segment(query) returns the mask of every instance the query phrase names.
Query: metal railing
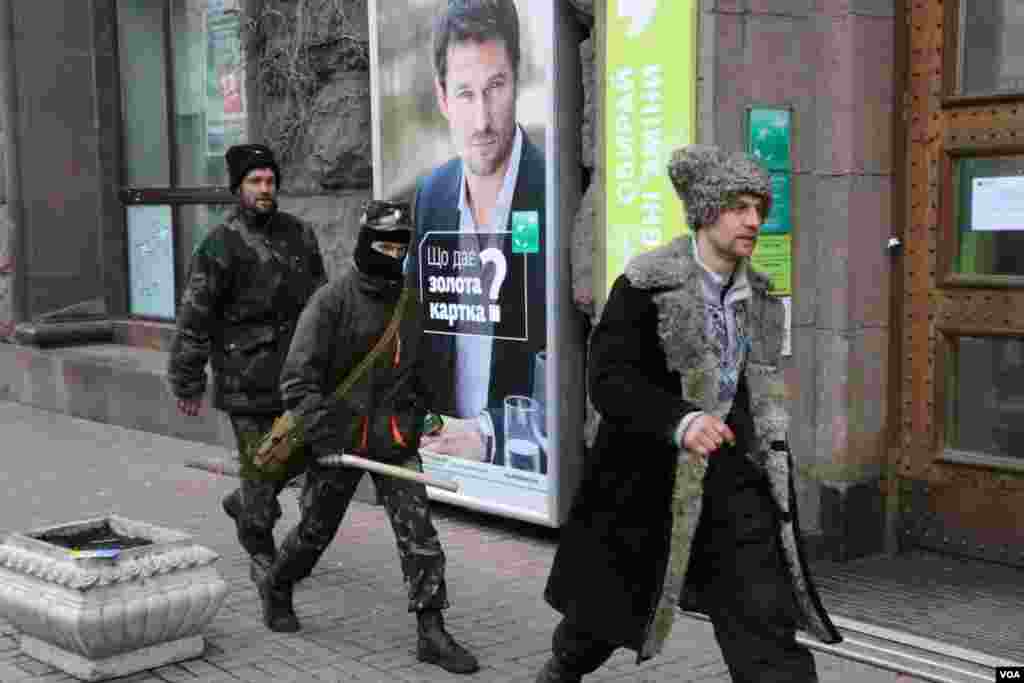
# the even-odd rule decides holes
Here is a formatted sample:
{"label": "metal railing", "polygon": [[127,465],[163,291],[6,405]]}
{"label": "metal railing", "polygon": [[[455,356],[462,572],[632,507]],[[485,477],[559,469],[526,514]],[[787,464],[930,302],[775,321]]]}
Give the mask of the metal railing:
{"label": "metal railing", "polygon": [[[826,644],[803,632],[797,631],[796,641],[813,650],[935,683],[992,683],[996,667],[1020,664],[972,650],[831,614],[831,619],[843,636],[843,642],[834,645]],[[704,621],[710,621],[705,615],[691,612],[682,612],[686,616]]]}

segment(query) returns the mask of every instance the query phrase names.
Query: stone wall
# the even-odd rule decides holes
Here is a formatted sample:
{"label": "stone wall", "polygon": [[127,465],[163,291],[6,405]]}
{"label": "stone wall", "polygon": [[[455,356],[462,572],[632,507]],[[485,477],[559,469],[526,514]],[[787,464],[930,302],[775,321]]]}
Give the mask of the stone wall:
{"label": "stone wall", "polygon": [[372,196],[371,116],[367,0],[247,0],[245,7],[248,29],[244,34],[250,92],[256,93],[252,122],[252,137],[271,146],[282,162],[281,208],[310,222],[317,233],[330,276],[348,266],[356,237],[359,206]]}
{"label": "stone wall", "polygon": [[[8,80],[8,65],[9,45],[6,35],[0,41],[0,341],[4,341],[13,334],[15,323],[15,315],[13,297],[14,262],[13,245],[14,228],[11,216],[8,181],[11,176],[11,171],[8,166],[11,157],[8,146],[9,125],[7,109],[10,95]],[[6,32],[9,9],[4,2],[5,7],[0,10],[0,32]]]}
{"label": "stone wall", "polygon": [[893,167],[895,0],[705,0],[702,14],[714,27],[714,74],[715,142],[729,149],[743,149],[744,109],[751,104],[791,104],[794,108],[794,233],[792,357],[786,376],[793,395],[791,445],[802,466],[801,489],[802,521],[812,532],[829,523],[821,500],[856,483],[877,481],[886,458],[887,352],[890,332],[889,301],[890,265],[886,245],[892,222],[890,207]]}
{"label": "stone wall", "polygon": [[[13,223],[10,216],[10,204],[5,200],[0,206],[0,341],[13,334],[15,323],[15,316],[12,286],[14,275],[14,261],[12,251],[12,245]],[[0,136],[0,145],[6,145],[6,136]]]}

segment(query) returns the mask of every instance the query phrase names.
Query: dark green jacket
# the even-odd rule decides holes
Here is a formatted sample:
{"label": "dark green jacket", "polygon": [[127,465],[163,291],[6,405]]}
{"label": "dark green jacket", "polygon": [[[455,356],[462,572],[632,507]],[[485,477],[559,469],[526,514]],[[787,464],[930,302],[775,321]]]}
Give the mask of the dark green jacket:
{"label": "dark green jacket", "polygon": [[434,407],[433,390],[423,382],[424,340],[421,308],[417,292],[411,290],[396,337],[382,349],[374,362],[341,401],[325,400],[374,347],[389,324],[399,298],[402,283],[390,283],[365,276],[354,267],[316,292],[301,316],[280,380],[285,406],[301,420],[304,441],[317,455],[344,452],[398,462],[417,455],[425,413]]}
{"label": "dark green jacket", "polygon": [[281,369],[297,320],[307,300],[325,280],[324,266],[313,230],[292,215],[278,211],[265,229],[249,228],[237,213],[212,230],[194,251],[177,318],[177,330],[172,345],[167,375],[173,392],[179,398],[199,398],[208,384],[205,369],[208,359],[214,372],[214,407],[230,413],[275,413],[283,410],[278,383]]}

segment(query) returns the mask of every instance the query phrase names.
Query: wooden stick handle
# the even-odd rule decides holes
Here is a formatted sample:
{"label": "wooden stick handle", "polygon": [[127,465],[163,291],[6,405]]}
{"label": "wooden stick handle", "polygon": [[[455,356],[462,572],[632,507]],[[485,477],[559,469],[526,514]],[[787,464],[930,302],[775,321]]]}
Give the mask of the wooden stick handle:
{"label": "wooden stick handle", "polygon": [[[241,468],[238,463],[219,459],[197,458],[190,458],[185,461],[184,465],[187,467],[201,470],[222,476],[241,477]],[[287,488],[301,488],[300,484],[296,479],[292,479],[284,486]]]}
{"label": "wooden stick handle", "polygon": [[420,472],[348,454],[320,456],[317,461],[323,465],[334,466],[341,465],[353,467],[394,477],[419,482],[429,486],[454,492],[458,492],[459,486],[456,482],[434,478]]}
{"label": "wooden stick handle", "polygon": [[[420,482],[426,485],[458,493],[459,486],[455,481],[437,479],[423,473],[401,467],[387,464],[348,454],[322,456],[317,459],[320,464],[330,466],[344,465],[403,479]],[[184,463],[186,467],[198,469],[224,476],[240,477],[240,466],[236,462],[198,458],[191,458]]]}

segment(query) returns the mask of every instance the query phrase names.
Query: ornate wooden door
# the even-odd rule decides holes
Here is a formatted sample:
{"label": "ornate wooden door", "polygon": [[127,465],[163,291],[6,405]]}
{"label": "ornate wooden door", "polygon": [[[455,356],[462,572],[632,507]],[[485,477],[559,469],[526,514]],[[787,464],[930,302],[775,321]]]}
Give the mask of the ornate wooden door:
{"label": "ornate wooden door", "polygon": [[907,0],[905,124],[904,225],[899,288],[903,296],[898,308],[899,366],[898,446],[894,455],[900,485],[900,544],[930,548],[1024,566],[1024,49],[1024,3],[1012,0]]}

